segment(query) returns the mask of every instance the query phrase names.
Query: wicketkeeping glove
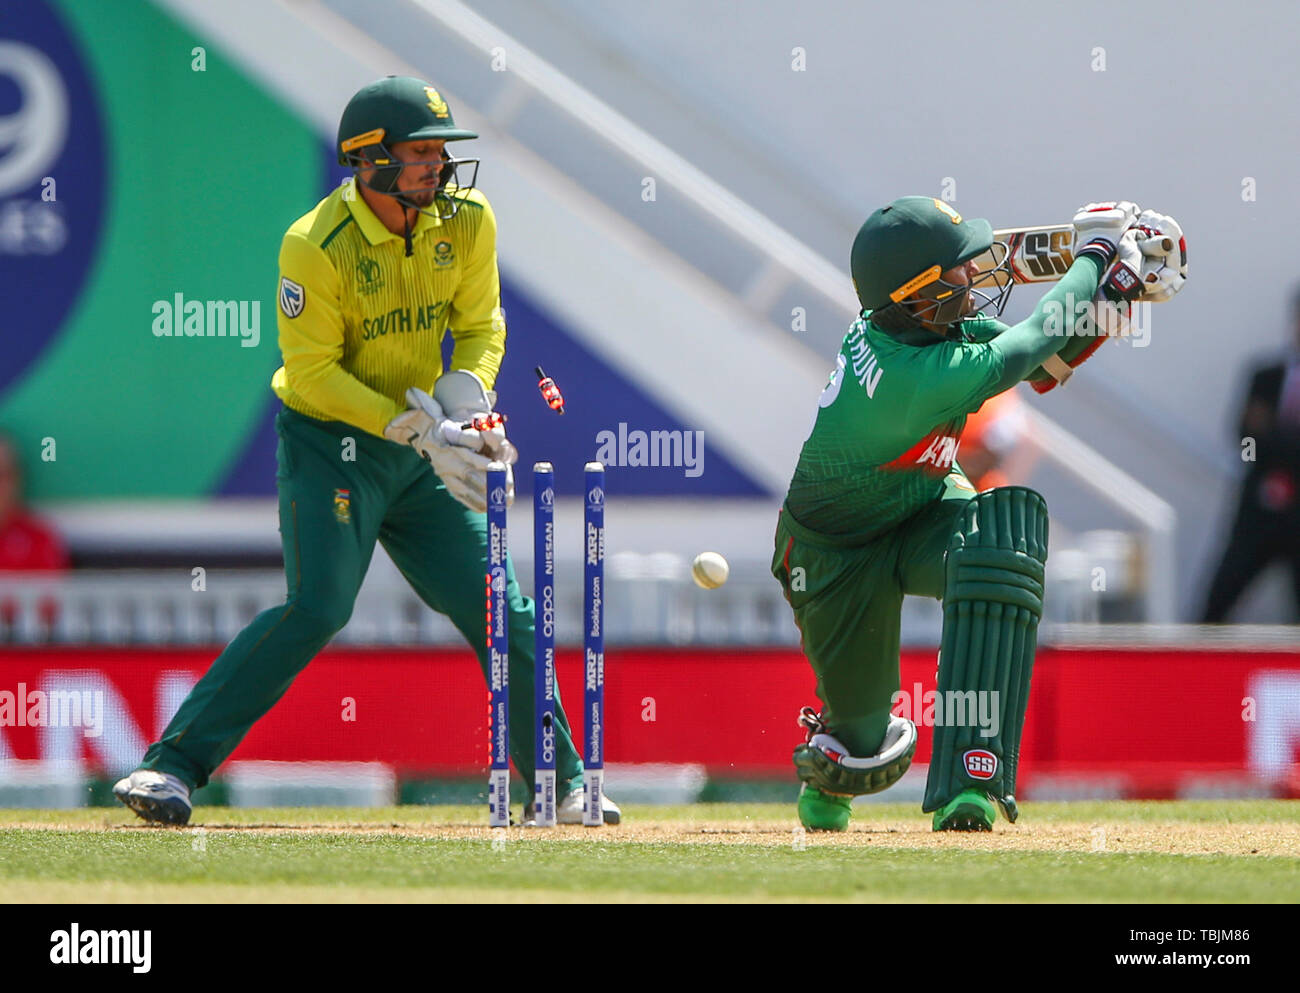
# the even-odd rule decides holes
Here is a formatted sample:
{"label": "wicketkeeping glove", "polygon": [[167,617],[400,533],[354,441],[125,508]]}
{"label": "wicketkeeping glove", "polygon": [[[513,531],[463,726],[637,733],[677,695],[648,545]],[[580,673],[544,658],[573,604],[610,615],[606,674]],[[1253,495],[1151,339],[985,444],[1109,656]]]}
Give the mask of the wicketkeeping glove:
{"label": "wicketkeeping glove", "polygon": [[[433,396],[447,413],[448,423],[443,434],[450,443],[472,449],[510,466],[516,462],[518,452],[506,436],[503,415],[492,416],[496,398],[495,392],[487,390],[477,375],[467,370],[455,370],[442,375],[435,384]],[[475,420],[482,426],[474,427]]]}
{"label": "wicketkeeping glove", "polygon": [[[393,419],[385,429],[385,438],[400,444],[409,444],[428,462],[454,498],[468,508],[478,512],[486,512],[486,469],[493,459],[471,448],[448,441],[448,432],[460,432],[459,424],[448,418],[438,402],[422,390],[412,387],[405,394],[410,409]],[[507,464],[507,504],[512,503],[514,494],[512,472]]]}

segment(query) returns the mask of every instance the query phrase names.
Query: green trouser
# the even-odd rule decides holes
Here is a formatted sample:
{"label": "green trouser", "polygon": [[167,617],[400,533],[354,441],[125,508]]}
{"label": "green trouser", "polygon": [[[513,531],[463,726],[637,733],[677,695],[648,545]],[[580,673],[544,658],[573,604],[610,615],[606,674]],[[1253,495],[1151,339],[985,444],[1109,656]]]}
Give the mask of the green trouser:
{"label": "green trouser", "polygon": [[949,473],[942,497],[887,533],[857,547],[845,547],[834,538],[803,528],[783,510],[777,524],[772,572],[781,583],[801,634],[801,646],[817,677],[817,694],[823,705],[822,716],[831,731],[854,756],[867,757],[876,754],[884,738],[894,695],[900,688],[900,622],[904,594],[942,599],[945,579],[943,559],[964,505],[976,494],[962,475]]}
{"label": "green trouser", "polygon": [[[282,697],[298,674],[348,621],[377,539],[426,605],[450,618],[475,651],[486,676],[483,578],[486,570],[486,518],[453,500],[434,472],[414,451],[339,422],[322,422],[284,408],[276,419],[280,527],[288,588],[286,603],[260,613],[225,649],[186,698],[158,741],[148,749],[141,767],[174,774],[193,788],[202,787],[255,723]],[[520,593],[512,563],[508,563],[510,722],[510,753],[531,794],[534,783],[534,602]],[[557,794],[560,798],[581,784],[582,764],[556,690]]]}

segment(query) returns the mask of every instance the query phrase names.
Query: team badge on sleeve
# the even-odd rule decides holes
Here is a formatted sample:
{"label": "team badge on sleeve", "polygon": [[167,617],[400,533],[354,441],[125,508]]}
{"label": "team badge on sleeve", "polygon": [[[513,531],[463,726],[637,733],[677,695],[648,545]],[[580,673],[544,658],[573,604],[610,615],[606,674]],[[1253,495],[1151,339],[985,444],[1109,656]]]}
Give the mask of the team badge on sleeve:
{"label": "team badge on sleeve", "polygon": [[303,287],[286,277],[282,277],[279,295],[279,302],[282,312],[289,318],[295,318],[302,313],[305,302],[305,291]]}

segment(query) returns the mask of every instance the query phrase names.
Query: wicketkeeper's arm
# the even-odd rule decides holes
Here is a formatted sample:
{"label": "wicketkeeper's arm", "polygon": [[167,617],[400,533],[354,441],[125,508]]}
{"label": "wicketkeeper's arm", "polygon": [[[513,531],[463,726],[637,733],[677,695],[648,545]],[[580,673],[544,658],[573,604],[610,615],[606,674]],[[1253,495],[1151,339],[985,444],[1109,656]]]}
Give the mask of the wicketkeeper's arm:
{"label": "wicketkeeper's arm", "polygon": [[283,240],[280,255],[280,274],[304,287],[304,304],[296,317],[289,317],[282,308],[277,308],[278,340],[284,363],[284,376],[290,389],[312,407],[342,422],[354,425],[372,434],[383,437],[385,426],[405,408],[369,387],[341,367],[344,345],[343,325],[339,302],[339,276],[321,250],[300,236],[290,233]]}
{"label": "wicketkeeper's arm", "polygon": [[465,370],[475,373],[488,389],[492,388],[504,357],[506,330],[504,314],[500,305],[500,289],[496,242],[496,221],[490,205],[483,198],[480,206],[478,201],[465,205],[462,210],[479,211],[481,219],[464,264],[463,277],[453,299],[449,315],[449,326],[454,342],[449,370]]}

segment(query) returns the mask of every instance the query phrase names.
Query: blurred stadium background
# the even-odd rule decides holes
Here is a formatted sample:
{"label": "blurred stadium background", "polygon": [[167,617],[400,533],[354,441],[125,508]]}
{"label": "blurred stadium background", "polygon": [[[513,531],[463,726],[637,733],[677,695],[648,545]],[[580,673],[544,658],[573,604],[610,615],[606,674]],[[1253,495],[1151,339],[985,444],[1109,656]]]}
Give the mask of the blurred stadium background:
{"label": "blurred stadium background", "polygon": [[[610,790],[622,800],[793,796],[794,717],[814,689],[788,610],[767,570],[776,510],[854,303],[847,248],[866,213],[897,195],[929,191],[1001,226],[1064,220],[1079,201],[1119,194],[1176,214],[1189,233],[1194,277],[1188,292],[1156,311],[1146,341],[1107,345],[1065,389],[1025,400],[1000,449],[1007,475],[1042,490],[1053,512],[1048,604],[1021,774],[1029,798],[1298,794],[1300,635],[1285,576],[1268,572],[1223,628],[1194,627],[1243,470],[1234,419],[1249,359],[1283,349],[1294,268],[1286,251],[1300,203],[1293,174],[1300,79],[1289,73],[1295,7],[1265,2],[1229,16],[1210,3],[1127,7],[1123,32],[1082,10],[1009,3],[1006,17],[977,17],[962,3],[931,5],[944,30],[918,37],[913,13],[833,3],[599,3],[594,0],[30,0],[0,21],[0,311],[9,330],[0,359],[0,428],[15,440],[28,502],[64,539],[70,569],[0,576],[0,694],[62,691],[102,702],[100,729],[0,720],[0,806],[105,803],[108,782],[133,766],[222,644],[284,593],[274,495],[275,259],[283,229],[344,178],[331,151],[340,108],[363,83],[389,72],[429,77],[478,139],[479,183],[496,207],[509,342],[498,387],[523,464],[547,457],[571,494],[602,430],[703,431],[701,469],[618,466],[609,471]],[[482,679],[453,629],[418,603],[379,548],[350,625],[241,747],[206,797],[238,803],[449,801],[482,793]],[[562,686],[577,691],[578,504],[559,508]],[[255,332],[242,337],[158,337],[155,305],[233,300]],[[904,613],[903,688],[933,688],[939,605],[910,598]],[[731,581],[708,594],[689,583],[689,559],[708,548],[730,559]],[[520,577],[531,576],[526,472],[511,537]],[[570,416],[553,418],[534,394],[538,363],[564,388]],[[888,799],[919,798],[928,732],[915,770]],[[1006,318],[1023,318],[1037,296],[1020,288]],[[1165,45],[1155,60],[1142,39],[1158,28]]]}

